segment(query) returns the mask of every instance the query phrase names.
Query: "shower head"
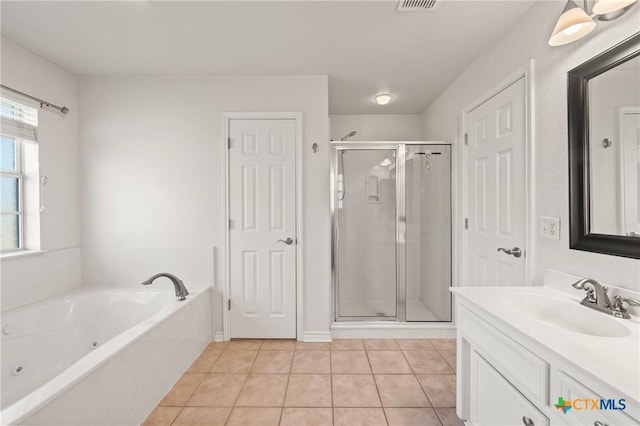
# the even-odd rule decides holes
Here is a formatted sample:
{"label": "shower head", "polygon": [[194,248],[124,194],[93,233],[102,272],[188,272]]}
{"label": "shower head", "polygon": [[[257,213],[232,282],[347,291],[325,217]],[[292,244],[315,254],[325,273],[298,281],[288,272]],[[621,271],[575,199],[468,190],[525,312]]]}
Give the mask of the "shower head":
{"label": "shower head", "polygon": [[67,115],[69,112],[69,108],[65,107],[62,107],[60,110],[61,113],[65,115]]}
{"label": "shower head", "polygon": [[351,132],[341,138],[341,141],[345,141],[350,138],[356,135],[358,133],[355,131],[351,131]]}

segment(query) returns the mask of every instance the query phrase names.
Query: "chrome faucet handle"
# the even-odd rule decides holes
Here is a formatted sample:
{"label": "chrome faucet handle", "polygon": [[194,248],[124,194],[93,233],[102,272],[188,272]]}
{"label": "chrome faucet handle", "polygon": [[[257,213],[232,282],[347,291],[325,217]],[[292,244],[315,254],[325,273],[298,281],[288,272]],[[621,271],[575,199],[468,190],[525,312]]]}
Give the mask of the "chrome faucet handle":
{"label": "chrome faucet handle", "polygon": [[587,293],[584,299],[583,300],[587,302],[595,303],[596,302],[595,291],[594,289],[590,287],[586,287],[585,289]]}
{"label": "chrome faucet handle", "polygon": [[611,305],[611,310],[613,311],[613,315],[620,318],[626,318],[626,319],[630,318],[628,311],[623,304],[626,303],[632,306],[640,306],[640,301],[636,299],[630,298],[625,298],[617,295],[613,297],[613,301]]}

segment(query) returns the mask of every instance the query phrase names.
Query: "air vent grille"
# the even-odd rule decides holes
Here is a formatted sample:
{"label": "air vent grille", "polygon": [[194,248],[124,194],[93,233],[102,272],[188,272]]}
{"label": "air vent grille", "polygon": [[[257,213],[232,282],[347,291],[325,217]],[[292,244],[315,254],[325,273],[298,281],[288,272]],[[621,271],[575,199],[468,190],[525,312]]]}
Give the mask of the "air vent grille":
{"label": "air vent grille", "polygon": [[438,9],[442,0],[400,0],[398,4],[397,11],[407,12],[414,11],[432,11]]}

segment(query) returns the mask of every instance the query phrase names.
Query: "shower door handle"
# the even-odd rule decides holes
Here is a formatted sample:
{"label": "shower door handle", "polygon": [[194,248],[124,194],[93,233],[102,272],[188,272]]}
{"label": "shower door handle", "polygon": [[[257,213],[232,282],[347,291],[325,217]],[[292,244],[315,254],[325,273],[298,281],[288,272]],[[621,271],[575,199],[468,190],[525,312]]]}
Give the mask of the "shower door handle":
{"label": "shower door handle", "polygon": [[287,237],[287,238],[283,240],[284,239],[278,239],[277,242],[282,242],[288,245],[292,245],[294,241],[293,238],[289,237]]}
{"label": "shower door handle", "polygon": [[502,248],[498,248],[497,251],[501,251],[508,255],[511,255],[517,258],[521,257],[522,255],[522,251],[519,247],[515,247],[511,249]]}

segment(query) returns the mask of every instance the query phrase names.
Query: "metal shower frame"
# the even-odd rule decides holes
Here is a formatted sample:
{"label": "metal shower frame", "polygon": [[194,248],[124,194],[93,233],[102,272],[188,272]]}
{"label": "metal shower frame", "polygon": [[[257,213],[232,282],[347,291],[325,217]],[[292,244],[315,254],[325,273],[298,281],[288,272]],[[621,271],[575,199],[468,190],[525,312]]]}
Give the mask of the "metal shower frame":
{"label": "metal shower frame", "polygon": [[[352,322],[361,321],[406,322],[406,185],[405,164],[408,145],[449,145],[451,150],[451,161],[453,161],[454,149],[454,143],[450,141],[331,141],[330,170],[330,183],[331,239],[331,269],[332,291],[332,321],[347,321]],[[339,291],[338,279],[339,257],[337,242],[337,187],[338,155],[342,152],[351,150],[392,150],[396,152],[396,272],[396,317],[360,317],[356,316],[338,317]],[[451,178],[453,183],[453,163],[450,167]],[[451,213],[453,217],[453,193],[451,199]],[[451,255],[453,263],[453,251]]]}

